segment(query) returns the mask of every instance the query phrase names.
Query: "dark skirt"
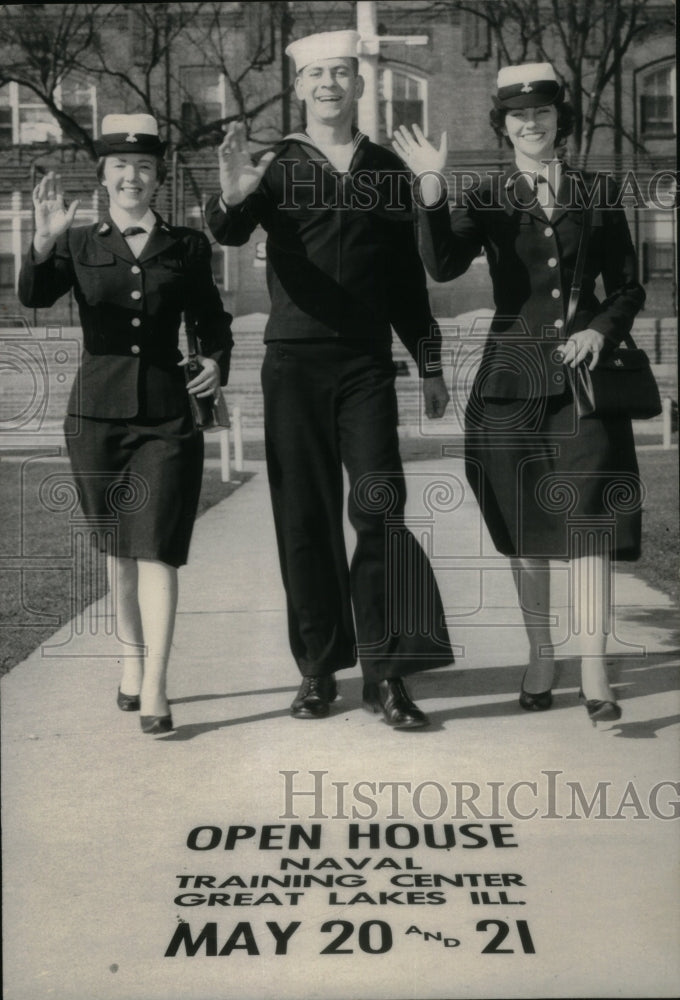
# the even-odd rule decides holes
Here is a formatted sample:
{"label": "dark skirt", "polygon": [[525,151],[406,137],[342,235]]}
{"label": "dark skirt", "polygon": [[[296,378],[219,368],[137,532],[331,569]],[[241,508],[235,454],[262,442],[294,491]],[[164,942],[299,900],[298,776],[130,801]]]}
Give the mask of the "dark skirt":
{"label": "dark skirt", "polygon": [[68,415],[64,425],[69,456],[83,511],[93,532],[92,541],[102,550],[117,556],[155,560],[177,567],[186,563],[200,493],[203,461],[203,434],[195,430],[188,415],[162,420],[141,419],[110,420]]}
{"label": "dark skirt", "polygon": [[578,420],[570,392],[559,396],[529,400],[484,399],[473,393],[466,410],[466,475],[476,496],[495,547],[507,556],[567,559],[583,554],[584,538],[610,551],[613,559],[635,561],[640,555],[641,513],[644,491],[639,475],[631,423],[629,417],[603,418],[592,415]]}

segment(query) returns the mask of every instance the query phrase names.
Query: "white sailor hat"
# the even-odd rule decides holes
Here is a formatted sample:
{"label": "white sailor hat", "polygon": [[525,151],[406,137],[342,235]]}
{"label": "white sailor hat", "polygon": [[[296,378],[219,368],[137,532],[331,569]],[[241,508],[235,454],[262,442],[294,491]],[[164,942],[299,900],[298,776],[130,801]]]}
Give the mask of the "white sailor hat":
{"label": "white sailor hat", "polygon": [[304,67],[313,61],[335,58],[358,58],[358,44],[361,36],[354,30],[340,30],[313,34],[293,41],[286,48],[286,54],[292,58],[295,64],[296,72],[300,72]]}
{"label": "white sailor hat", "polygon": [[499,70],[497,80],[497,93],[493,98],[496,108],[509,110],[530,107],[535,107],[554,103],[562,97],[563,88],[557,79],[553,66],[549,63],[526,63],[505,67]]}
{"label": "white sailor hat", "polygon": [[151,115],[139,113],[140,114],[110,114],[105,116],[102,121],[100,138],[95,141],[94,145],[97,156],[103,156],[119,153],[141,153],[162,156],[167,144],[159,140],[157,120]]}

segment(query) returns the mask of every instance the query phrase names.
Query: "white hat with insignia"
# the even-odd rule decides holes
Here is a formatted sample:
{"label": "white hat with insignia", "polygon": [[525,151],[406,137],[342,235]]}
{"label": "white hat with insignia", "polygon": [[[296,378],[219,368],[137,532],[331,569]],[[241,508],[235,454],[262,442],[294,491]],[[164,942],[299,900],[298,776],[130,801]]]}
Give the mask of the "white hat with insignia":
{"label": "white hat with insignia", "polygon": [[311,62],[335,58],[358,58],[358,44],[360,40],[360,34],[354,30],[340,30],[313,34],[293,41],[286,48],[286,54],[293,58],[297,73]]}
{"label": "white hat with insignia", "polygon": [[163,156],[167,143],[161,142],[158,132],[158,124],[155,118],[148,114],[110,114],[105,116],[102,121],[100,137],[94,143],[96,155],[103,156],[119,153],[142,153]]}
{"label": "white hat with insignia", "polygon": [[549,63],[527,63],[504,67],[499,70],[497,80],[497,93],[493,99],[496,107],[508,110],[552,104],[561,99],[563,94],[563,88],[557,79],[553,66]]}

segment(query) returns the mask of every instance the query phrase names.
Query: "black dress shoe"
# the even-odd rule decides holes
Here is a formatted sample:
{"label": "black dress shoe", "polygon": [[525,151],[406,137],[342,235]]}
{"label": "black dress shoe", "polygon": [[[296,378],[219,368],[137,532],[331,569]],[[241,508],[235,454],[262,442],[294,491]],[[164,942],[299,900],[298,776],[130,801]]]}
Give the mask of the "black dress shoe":
{"label": "black dress shoe", "polygon": [[544,711],[550,709],[553,701],[551,688],[542,692],[536,693],[527,692],[524,688],[524,678],[526,675],[526,670],[522,679],[519,700],[520,707],[528,711]]}
{"label": "black dress shoe", "polygon": [[119,687],[117,695],[117,704],[120,710],[128,712],[139,711],[140,707],[140,695],[128,695],[121,692]]}
{"label": "black dress shoe", "polygon": [[619,704],[615,701],[592,699],[586,699],[582,689],[579,689],[579,700],[584,703],[588,716],[594,727],[596,727],[598,722],[605,722],[618,721],[622,716],[622,710]]}
{"label": "black dress shoe", "polygon": [[386,723],[394,728],[405,729],[420,728],[429,725],[429,719],[415,704],[410,698],[405,688],[401,678],[384,679],[377,683],[364,683],[363,696],[364,707],[376,713],[382,711]]}
{"label": "black dress shoe", "polygon": [[305,719],[310,718],[321,718],[328,715],[330,702],[334,701],[337,696],[337,686],[334,674],[318,676],[305,676],[302,681],[296,697],[291,705],[291,715],[295,718]]}
{"label": "black dress shoe", "polygon": [[140,723],[142,732],[146,734],[157,735],[173,731],[174,728],[171,714],[163,716],[146,716],[140,715]]}

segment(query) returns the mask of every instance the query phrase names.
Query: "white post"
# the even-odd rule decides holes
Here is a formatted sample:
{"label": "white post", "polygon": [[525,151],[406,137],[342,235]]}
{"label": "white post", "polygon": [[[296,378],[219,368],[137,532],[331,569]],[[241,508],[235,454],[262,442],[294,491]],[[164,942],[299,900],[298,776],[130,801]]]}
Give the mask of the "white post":
{"label": "white post", "polygon": [[240,407],[233,407],[233,414],[234,444],[234,462],[235,470],[239,472],[243,471],[243,450],[242,431],[241,412]]}
{"label": "white post", "polygon": [[357,30],[364,41],[360,43],[359,71],[365,82],[364,93],[358,103],[358,128],[376,143],[379,138],[378,85],[378,63],[379,41],[377,35],[377,24],[376,3],[372,0],[357,0]]}
{"label": "white post", "polygon": [[672,401],[670,397],[664,397],[662,402],[663,434],[663,449],[667,450],[671,448],[672,432]]}
{"label": "white post", "polygon": [[230,482],[230,437],[229,428],[221,428],[219,433],[220,443],[221,482]]}

